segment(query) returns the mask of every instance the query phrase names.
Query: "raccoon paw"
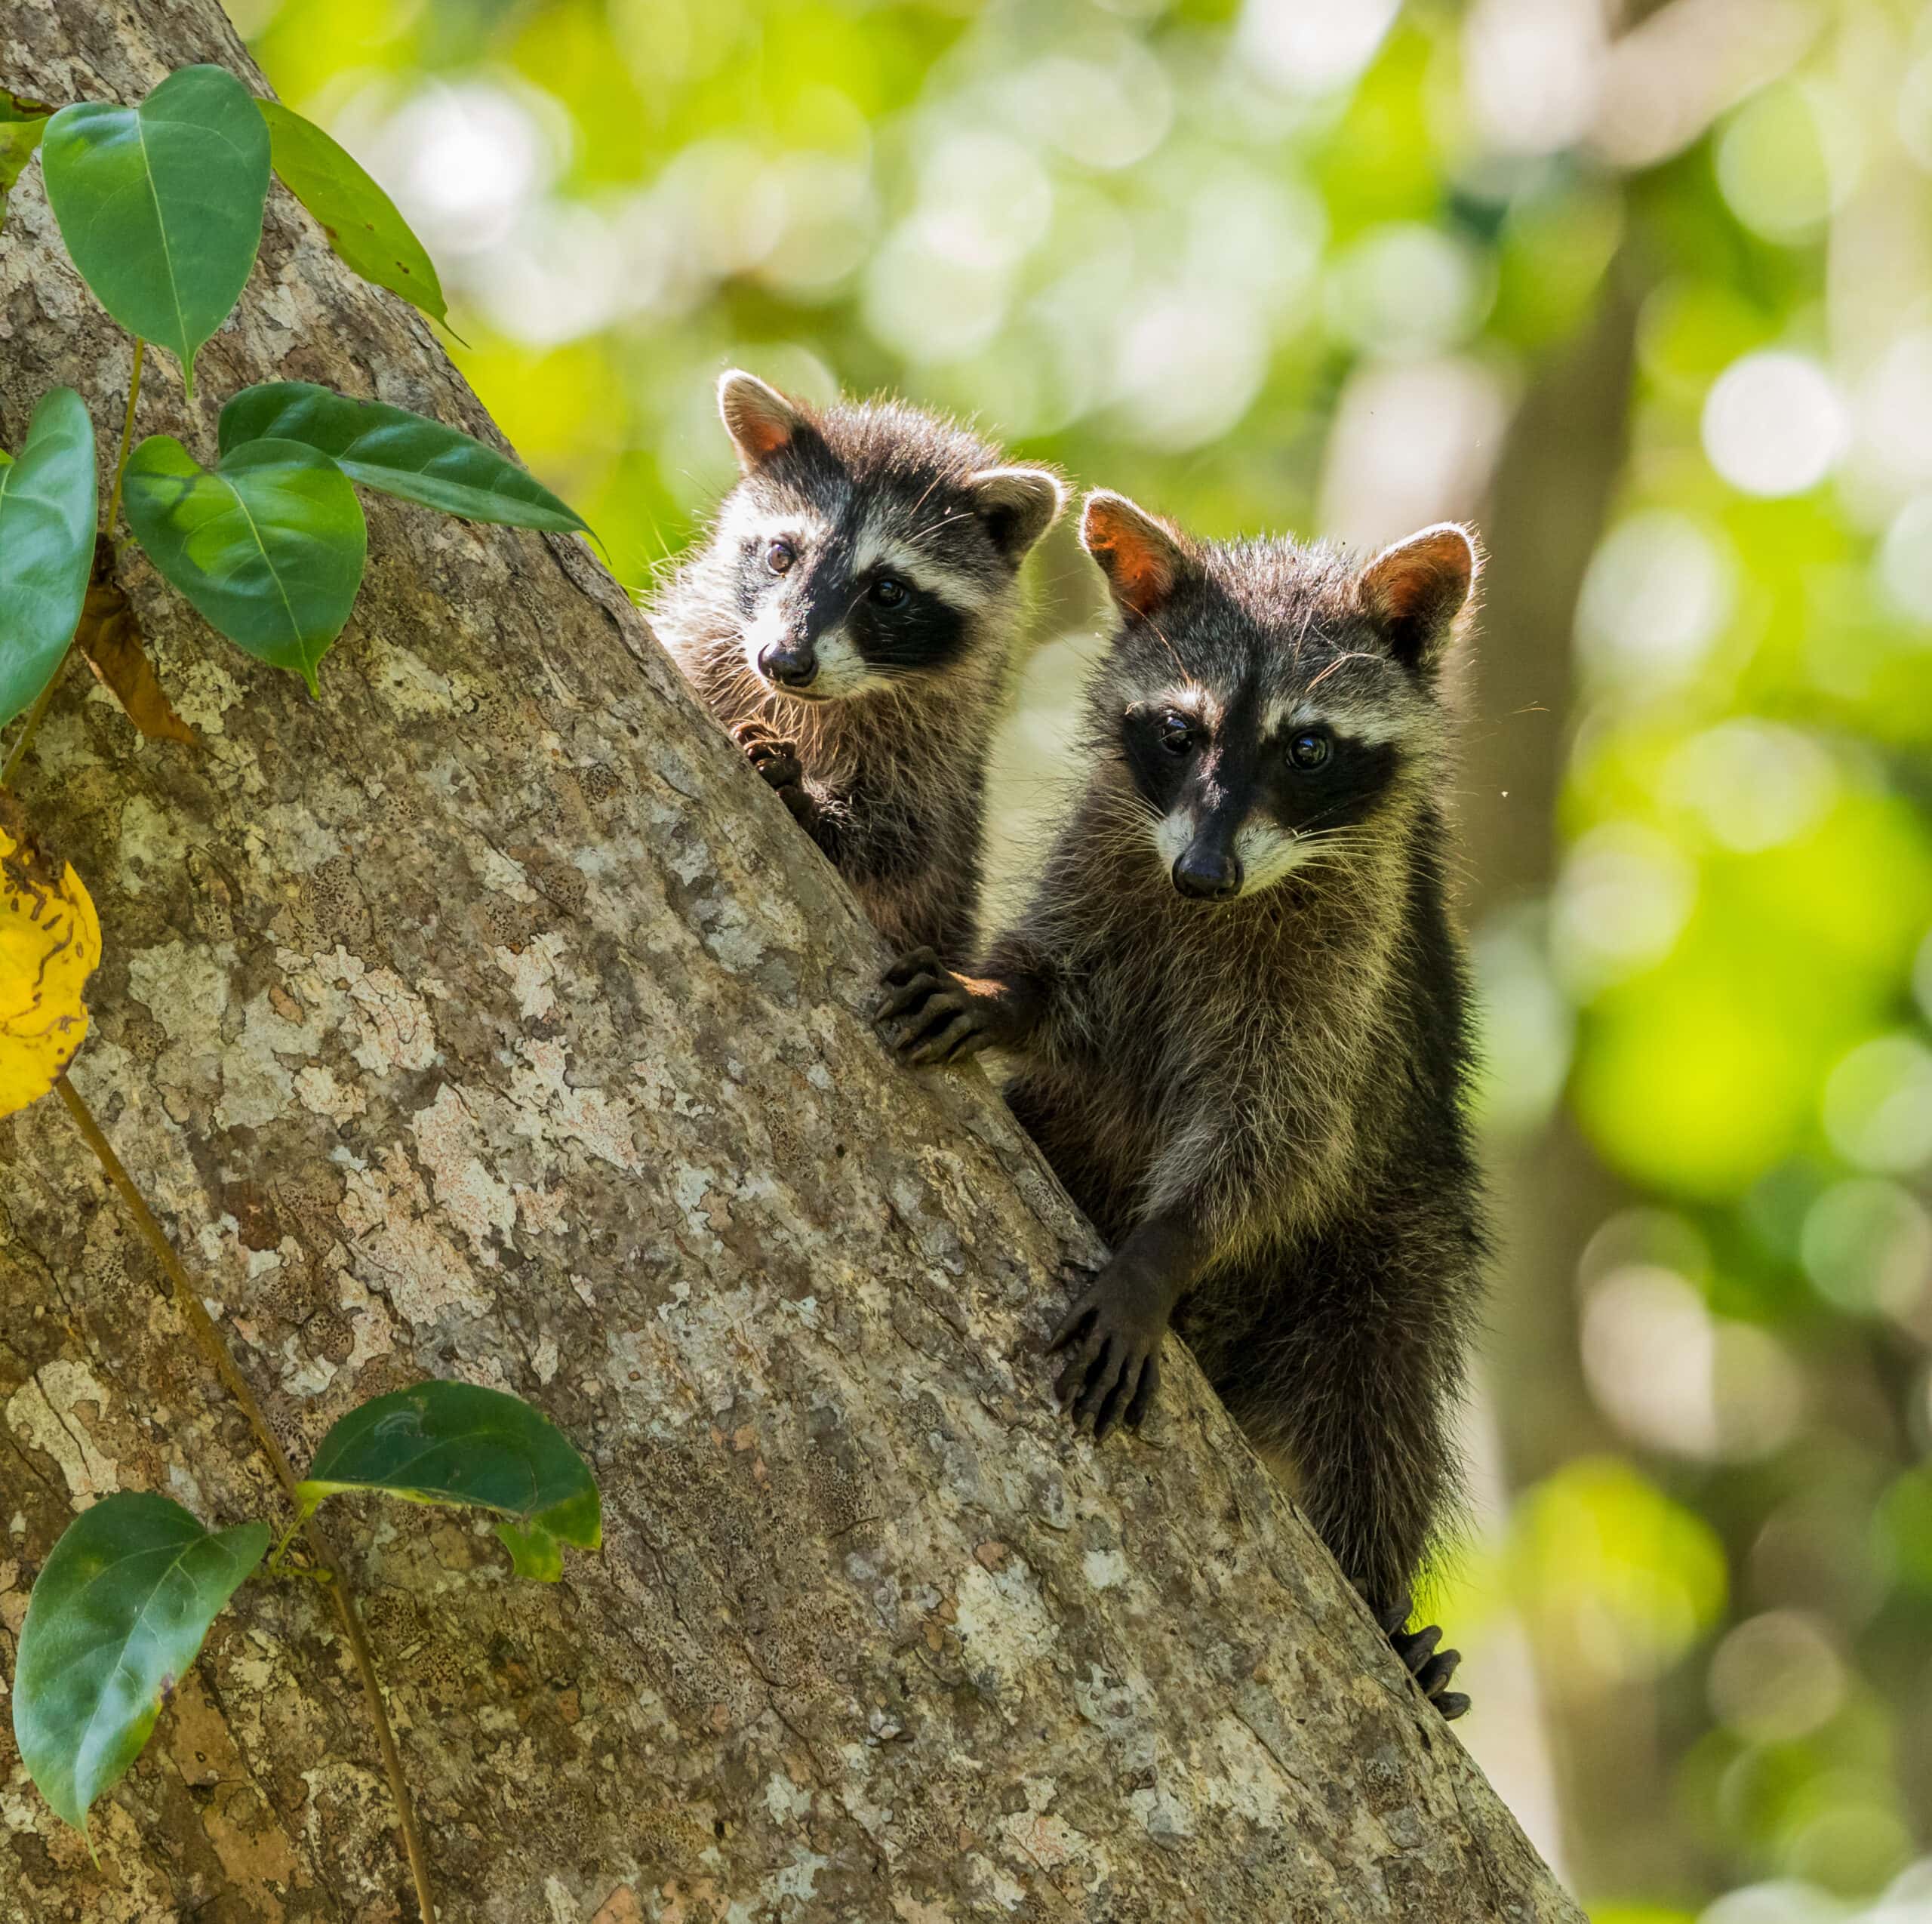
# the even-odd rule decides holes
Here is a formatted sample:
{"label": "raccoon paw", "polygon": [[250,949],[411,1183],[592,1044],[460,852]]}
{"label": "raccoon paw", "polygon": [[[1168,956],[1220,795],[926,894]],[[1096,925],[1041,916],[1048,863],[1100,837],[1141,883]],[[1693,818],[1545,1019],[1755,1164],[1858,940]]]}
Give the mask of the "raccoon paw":
{"label": "raccoon paw", "polygon": [[1454,1720],[1469,1710],[1471,1699],[1465,1694],[1446,1689],[1460,1661],[1460,1653],[1454,1648],[1438,1652],[1442,1633],[1439,1626],[1428,1626],[1411,1632],[1404,1627],[1412,1609],[1412,1600],[1406,1595],[1380,1617],[1380,1624],[1398,1657],[1445,1721]]}
{"label": "raccoon paw", "polygon": [[892,1046],[909,1065],[942,1064],[964,1060],[986,1044],[991,1033],[984,1007],[966,984],[941,962],[935,950],[924,947],[903,955],[884,973],[880,981],[887,991],[875,1008],[875,1020],[893,1034]]}
{"label": "raccoon paw", "polygon": [[817,805],[804,783],[804,772],[793,741],[773,735],[760,723],[741,723],[734,731],[734,737],[755,771],[776,791],[799,824],[810,830],[817,818]]}
{"label": "raccoon paw", "polygon": [[1069,1264],[1062,1273],[1086,1285],[1049,1340],[1048,1353],[1071,1351],[1056,1387],[1055,1395],[1078,1430],[1091,1421],[1097,1444],[1121,1424],[1137,1430],[1158,1394],[1160,1381],[1159,1351],[1169,1322],[1170,1305],[1123,1296],[1103,1270],[1097,1275],[1083,1264]]}

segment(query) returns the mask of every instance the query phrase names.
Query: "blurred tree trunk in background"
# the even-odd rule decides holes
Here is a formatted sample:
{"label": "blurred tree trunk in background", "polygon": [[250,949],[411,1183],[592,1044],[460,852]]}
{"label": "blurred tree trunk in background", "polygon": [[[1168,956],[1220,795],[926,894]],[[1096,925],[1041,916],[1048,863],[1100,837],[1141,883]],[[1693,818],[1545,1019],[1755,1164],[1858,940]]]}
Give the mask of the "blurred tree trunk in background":
{"label": "blurred tree trunk in background", "polygon": [[[1574,615],[1583,575],[1601,535],[1625,454],[1635,302],[1623,280],[1620,260],[1588,331],[1543,368],[1514,418],[1481,523],[1487,546],[1482,624],[1469,708],[1481,731],[1484,785],[1464,793],[1460,825],[1473,859],[1469,916],[1478,925],[1546,900],[1556,878],[1558,806],[1575,707]],[[1606,1178],[1564,1113],[1527,1147],[1498,1158],[1499,1213],[1509,1227],[1494,1355],[1511,1387],[1503,1414],[1509,1470],[1519,1483],[1532,1480],[1590,1444],[1595,1423],[1581,1371],[1574,1280],[1581,1243],[1612,1205]]]}
{"label": "blurred tree trunk in background", "polygon": [[[297,1461],[352,1402],[430,1374],[500,1384],[538,1402],[591,1457],[605,1491],[606,1547],[552,1588],[506,1583],[502,1553],[466,1519],[346,1507],[338,1528],[391,1692],[447,1917],[515,1920],[963,1919],[1577,1920],[1579,1917],[1183,1359],[1149,1440],[1094,1451],[1054,1412],[1037,1354],[1059,1257],[1092,1242],[980,1078],[913,1079],[890,1064],[866,1017],[880,950],[826,866],[697,710],[640,619],[579,544],[460,524],[374,499],[370,577],[319,700],[220,643],[129,553],[125,581],[197,749],[140,743],[108,700],[70,673],[19,778],[22,799],[93,888],[108,946],[75,1079],[171,1228]],[[303,1584],[254,1583],[221,1623],[136,1769],[96,1813],[97,1867],[0,1749],[0,1916],[392,1920],[409,1913],[387,1794],[331,1617]],[[270,1478],[58,1107],[44,1102],[0,1131],[8,1232],[0,1280],[0,1462],[11,1528],[0,1572],[0,1655],[8,1673],[26,1590],[77,1504],[116,1488],[168,1490],[220,1523],[273,1508]],[[251,380],[316,379],[491,430],[422,323],[347,274],[281,192],[240,316],[202,356],[202,399],[187,405],[171,366],[151,371],[140,419],[212,456],[220,401]],[[0,255],[0,436],[16,445],[39,395],[70,382],[106,429],[125,392],[129,349],[66,267],[35,175],[17,192]],[[23,0],[9,12],[5,82],[42,98],[137,97],[171,67],[211,57],[253,73],[213,0]]]}
{"label": "blurred tree trunk in background", "polygon": [[[1556,879],[1559,802],[1577,705],[1574,631],[1579,592],[1626,460],[1637,295],[1628,255],[1614,262],[1589,330],[1542,369],[1517,414],[1494,478],[1484,527],[1488,550],[1484,620],[1470,711],[1481,731],[1485,784],[1465,794],[1461,820],[1473,859],[1471,922],[1493,928],[1515,910],[1537,913],[1547,903]],[[1490,1371],[1507,1390],[1494,1399],[1509,1482],[1518,1491],[1573,1458],[1614,1445],[1592,1402],[1583,1371],[1578,1269],[1586,1244],[1622,1199],[1564,1107],[1532,1132],[1496,1144],[1491,1157],[1498,1217],[1506,1229],[1491,1319]],[[1565,1809],[1589,1813],[1588,1829],[1567,1839],[1571,1873],[1583,1889],[1669,1889],[1684,1867],[1673,1854],[1681,1834],[1669,1819],[1671,1786],[1657,1749],[1653,1693],[1639,1686],[1589,1703],[1587,1716],[1563,1715],[1571,1679],[1543,1678]]]}

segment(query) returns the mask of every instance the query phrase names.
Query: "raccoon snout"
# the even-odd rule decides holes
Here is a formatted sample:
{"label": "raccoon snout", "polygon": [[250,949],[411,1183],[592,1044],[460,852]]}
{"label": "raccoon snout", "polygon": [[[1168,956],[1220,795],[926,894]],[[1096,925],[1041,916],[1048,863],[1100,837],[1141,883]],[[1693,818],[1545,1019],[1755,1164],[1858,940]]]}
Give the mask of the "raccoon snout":
{"label": "raccoon snout", "polygon": [[1223,899],[1238,894],[1244,879],[1241,863],[1230,848],[1196,842],[1189,845],[1175,860],[1171,873],[1174,886],[1182,894],[1199,900]]}
{"label": "raccoon snout", "polygon": [[802,690],[808,687],[817,677],[819,665],[815,651],[808,642],[798,640],[788,642],[768,644],[760,651],[757,659],[758,669],[768,679],[784,688]]}

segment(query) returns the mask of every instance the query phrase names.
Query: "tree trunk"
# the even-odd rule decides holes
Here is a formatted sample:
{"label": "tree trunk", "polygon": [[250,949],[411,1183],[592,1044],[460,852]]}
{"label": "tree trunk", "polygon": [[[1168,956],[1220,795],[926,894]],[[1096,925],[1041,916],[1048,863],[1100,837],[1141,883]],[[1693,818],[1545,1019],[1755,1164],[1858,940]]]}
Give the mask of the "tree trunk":
{"label": "tree trunk", "polygon": [[[351,1403],[430,1374],[501,1385],[538,1403],[590,1457],[605,1494],[606,1547],[551,1588],[508,1581],[506,1558],[470,1517],[343,1501],[338,1526],[395,1710],[449,1920],[1176,1920],[1579,1919],[1192,1370],[1177,1365],[1151,1436],[1097,1452],[1056,1415],[1037,1351],[1062,1253],[1093,1242],[980,1076],[909,1076],[891,1065],[866,1019],[879,948],[829,870],[697,710],[644,623],[579,543],[464,525],[374,497],[369,579],[316,701],[215,639],[131,551],[122,572],[196,749],[140,742],[109,698],[71,668],[17,786],[94,891],[108,950],[75,1079],[171,1230],[297,1463]],[[99,1867],[40,1802],[0,1738],[0,1916],[97,1920],[403,1919],[412,1904],[370,1727],[331,1614],[306,1584],[248,1585],[128,1778],[95,1812]],[[223,1524],[277,1507],[243,1421],[189,1346],[152,1265],[54,1103],[0,1128],[8,1234],[0,1282],[0,1658],[8,1673],[31,1578],[77,1506],[117,1488],[160,1489]],[[211,455],[220,399],[252,380],[309,377],[491,431],[421,322],[349,276],[279,189],[241,315],[203,353],[192,408],[165,357],[151,357],[140,419]],[[13,445],[48,386],[78,386],[106,435],[123,400],[130,352],[64,263],[35,174],[18,190],[0,252],[0,436]],[[212,58],[255,76],[213,0],[13,0],[0,80],[41,98],[137,97],[171,66]]]}

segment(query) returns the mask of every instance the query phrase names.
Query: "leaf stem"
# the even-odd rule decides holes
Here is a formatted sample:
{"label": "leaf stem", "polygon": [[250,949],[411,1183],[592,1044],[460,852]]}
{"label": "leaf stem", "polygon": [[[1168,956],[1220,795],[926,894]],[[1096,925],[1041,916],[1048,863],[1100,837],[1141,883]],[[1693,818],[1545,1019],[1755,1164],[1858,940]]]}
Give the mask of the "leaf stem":
{"label": "leaf stem", "polygon": [[103,531],[112,538],[115,524],[118,515],[125,471],[131,454],[136,408],[140,384],[145,346],[144,340],[135,337],[130,383],[117,460]]}
{"label": "leaf stem", "polygon": [[[241,1408],[297,1515],[303,1507],[297,1492],[298,1478],[255,1397],[160,1224],[79,1094],[63,1073],[54,1083],[72,1119],[171,1282],[176,1302],[200,1349]],[[365,1691],[406,1847],[423,1924],[435,1924],[436,1914],[411,1799],[373,1656],[334,1551],[313,1515],[298,1520],[311,1553],[323,1571]]]}

